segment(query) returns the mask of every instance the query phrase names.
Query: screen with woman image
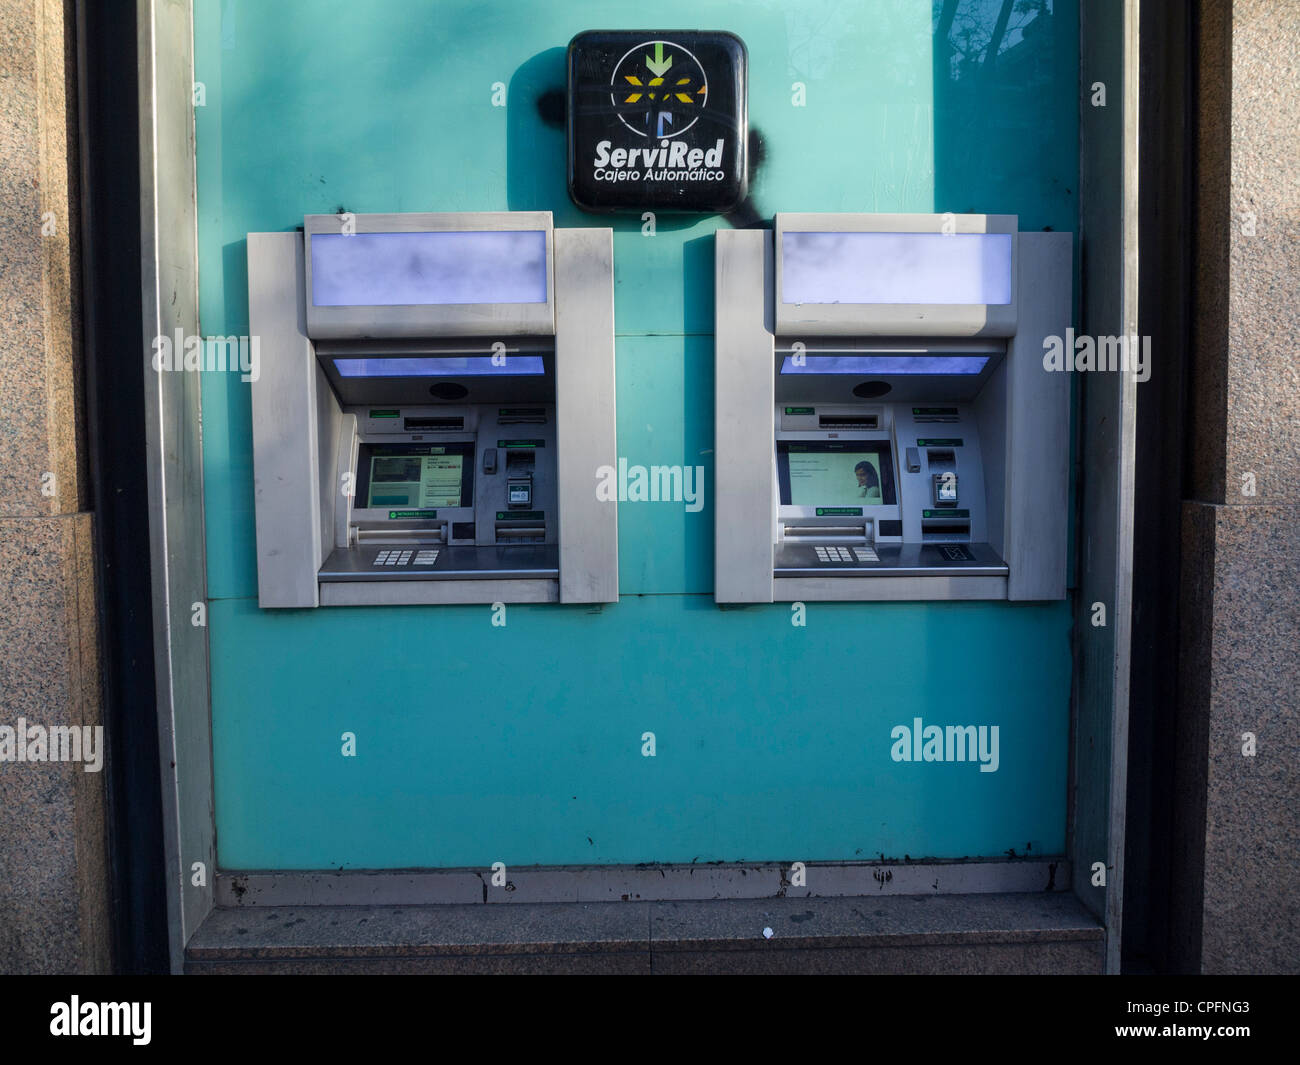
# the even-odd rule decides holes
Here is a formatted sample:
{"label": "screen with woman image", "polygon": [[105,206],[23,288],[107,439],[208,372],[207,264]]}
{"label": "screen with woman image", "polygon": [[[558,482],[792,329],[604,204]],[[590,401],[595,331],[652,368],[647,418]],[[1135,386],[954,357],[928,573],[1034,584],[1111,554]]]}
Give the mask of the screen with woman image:
{"label": "screen with woman image", "polygon": [[864,506],[896,503],[890,444],[886,441],[777,441],[777,454],[781,504],[796,506]]}

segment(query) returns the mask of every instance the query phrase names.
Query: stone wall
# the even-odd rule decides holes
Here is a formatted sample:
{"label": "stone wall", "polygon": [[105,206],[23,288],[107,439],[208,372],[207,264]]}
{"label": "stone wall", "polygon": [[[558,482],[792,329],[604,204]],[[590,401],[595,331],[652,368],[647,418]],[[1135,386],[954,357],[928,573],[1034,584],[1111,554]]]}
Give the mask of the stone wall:
{"label": "stone wall", "polygon": [[[100,726],[101,701],[91,506],[88,494],[79,302],[80,286],[74,8],[70,0],[0,0],[0,326],[0,730],[37,727]],[[110,949],[104,771],[86,772],[87,761],[16,760],[21,744],[14,731],[0,733],[0,793],[0,972],[103,972],[109,968]]]}
{"label": "stone wall", "polygon": [[1300,972],[1300,615],[1300,303],[1300,91],[1300,6],[1270,0],[1202,0],[1200,16],[1196,270],[1193,331],[1189,490],[1183,506],[1183,574],[1178,801],[1182,813],[1176,834],[1173,954],[1183,972],[1230,973]]}

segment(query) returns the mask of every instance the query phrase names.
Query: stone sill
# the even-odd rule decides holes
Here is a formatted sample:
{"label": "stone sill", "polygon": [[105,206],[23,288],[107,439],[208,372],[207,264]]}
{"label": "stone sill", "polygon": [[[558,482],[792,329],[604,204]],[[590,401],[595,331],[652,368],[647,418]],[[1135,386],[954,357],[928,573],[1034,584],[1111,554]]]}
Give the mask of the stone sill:
{"label": "stone sill", "polygon": [[1068,892],[934,896],[874,896],[609,903],[527,903],[498,905],[230,907],[213,910],[186,948],[186,972],[723,972],[1102,972],[1104,933],[1096,919]]}

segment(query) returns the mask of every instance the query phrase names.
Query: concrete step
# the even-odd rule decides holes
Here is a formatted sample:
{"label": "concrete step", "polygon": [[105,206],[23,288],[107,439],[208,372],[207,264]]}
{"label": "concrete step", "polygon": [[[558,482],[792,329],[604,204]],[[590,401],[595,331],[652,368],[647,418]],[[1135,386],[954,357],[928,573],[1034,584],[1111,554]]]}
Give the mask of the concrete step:
{"label": "concrete step", "polygon": [[574,974],[657,973],[867,973],[900,974],[959,973],[1101,973],[1105,938],[1097,920],[1068,892],[1017,894],[820,897],[648,902],[455,904],[419,906],[239,906],[214,909],[187,947],[185,971],[192,974],[307,973],[570,973]]}

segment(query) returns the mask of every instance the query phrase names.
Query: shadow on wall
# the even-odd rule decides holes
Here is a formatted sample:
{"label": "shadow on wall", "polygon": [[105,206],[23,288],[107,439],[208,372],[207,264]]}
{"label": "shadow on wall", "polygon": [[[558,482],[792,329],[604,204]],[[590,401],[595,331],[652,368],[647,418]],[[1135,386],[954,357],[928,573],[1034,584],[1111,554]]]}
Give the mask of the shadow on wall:
{"label": "shadow on wall", "polygon": [[591,217],[578,209],[569,198],[567,189],[566,136],[564,117],[565,47],[554,47],[538,53],[519,66],[509,83],[507,98],[507,204],[510,211],[553,211],[556,226],[592,225]]}

